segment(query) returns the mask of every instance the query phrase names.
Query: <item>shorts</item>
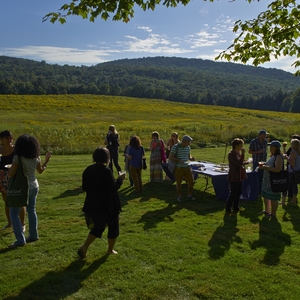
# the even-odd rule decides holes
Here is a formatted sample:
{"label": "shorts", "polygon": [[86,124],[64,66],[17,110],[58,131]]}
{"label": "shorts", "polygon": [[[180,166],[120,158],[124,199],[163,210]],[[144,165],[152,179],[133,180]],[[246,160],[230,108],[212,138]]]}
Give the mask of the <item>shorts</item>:
{"label": "shorts", "polygon": [[[108,229],[107,238],[112,239],[116,239],[119,235],[119,218],[118,216],[111,220],[108,219],[107,215],[97,214],[91,214],[85,213],[86,222],[88,218],[89,222],[93,222],[94,226],[90,231],[91,232],[89,233],[98,238],[101,238],[104,231],[107,225]],[[88,221],[87,224],[88,226]]]}
{"label": "shorts", "polygon": [[185,181],[189,183],[193,183],[194,181],[191,169],[188,165],[188,167],[176,167],[175,171],[175,175],[176,181],[177,183],[181,183],[183,179],[183,177]]}
{"label": "shorts", "polygon": [[8,170],[0,170],[0,191],[5,193],[7,192],[8,184]]}

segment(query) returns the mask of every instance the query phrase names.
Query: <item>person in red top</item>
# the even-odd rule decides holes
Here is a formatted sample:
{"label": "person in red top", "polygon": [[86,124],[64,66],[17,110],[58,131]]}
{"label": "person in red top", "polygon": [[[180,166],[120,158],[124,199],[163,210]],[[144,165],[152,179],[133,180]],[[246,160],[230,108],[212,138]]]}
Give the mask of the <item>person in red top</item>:
{"label": "person in red top", "polygon": [[231,142],[232,150],[228,154],[229,170],[228,175],[228,179],[230,187],[230,191],[229,196],[226,203],[226,212],[231,214],[231,212],[235,213],[239,212],[239,201],[242,190],[242,182],[246,177],[246,172],[244,166],[248,162],[244,160],[244,155],[245,151],[244,146],[244,140],[236,138]]}

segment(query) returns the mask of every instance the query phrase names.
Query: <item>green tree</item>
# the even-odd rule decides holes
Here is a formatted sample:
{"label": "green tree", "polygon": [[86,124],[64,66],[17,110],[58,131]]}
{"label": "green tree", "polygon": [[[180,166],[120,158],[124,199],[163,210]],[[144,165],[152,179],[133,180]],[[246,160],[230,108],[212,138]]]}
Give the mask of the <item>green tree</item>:
{"label": "green tree", "polygon": [[[225,59],[229,61],[240,61],[243,63],[251,62],[255,66],[271,61],[271,57],[290,56],[300,57],[300,46],[298,45],[300,32],[300,5],[298,5],[296,0],[273,0],[268,6],[267,10],[261,13],[254,20],[244,21],[238,20],[233,27],[233,32],[238,33],[237,37],[229,48],[218,55],[215,59]],[[187,5],[191,0],[92,0],[72,0],[71,3],[62,5],[59,12],[51,12],[44,16],[43,21],[49,20],[53,23],[57,21],[61,23],[65,23],[68,16],[75,15],[87,18],[92,22],[99,16],[106,21],[112,13],[112,19],[116,21],[120,20],[127,23],[134,15],[134,11],[135,7],[139,7],[145,10],[149,9],[153,10],[161,3],[167,7],[176,7],[178,4]],[[296,67],[300,66],[300,60],[296,60],[292,65]],[[295,75],[300,75],[300,71],[296,71]],[[250,3],[256,0],[245,0]],[[215,0],[208,0],[212,2]]]}

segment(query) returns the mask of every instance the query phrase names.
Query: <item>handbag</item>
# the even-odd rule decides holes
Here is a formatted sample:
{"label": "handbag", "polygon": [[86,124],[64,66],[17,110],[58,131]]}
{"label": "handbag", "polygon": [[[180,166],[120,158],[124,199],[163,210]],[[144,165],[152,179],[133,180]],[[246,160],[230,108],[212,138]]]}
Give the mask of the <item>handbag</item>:
{"label": "handbag", "polygon": [[[279,172],[271,172],[270,170],[270,179],[272,192],[274,192],[274,193],[287,191],[289,187],[289,174],[287,170],[283,170],[285,169],[283,167],[282,170]],[[274,164],[274,168],[276,159],[275,157]]]}
{"label": "handbag", "polygon": [[[176,169],[177,163],[177,161],[174,161],[169,159],[168,162],[168,168],[171,173],[174,174]],[[178,144],[174,145],[176,146],[176,152],[174,156],[176,159],[178,155]]]}
{"label": "handbag", "polygon": [[161,141],[161,154],[162,162],[165,163],[166,163],[166,158],[167,160],[164,146],[164,143],[161,139],[160,143]]}
{"label": "handbag", "polygon": [[18,166],[15,175],[9,179],[7,192],[6,197],[6,205],[9,207],[22,207],[27,205],[28,193],[28,181],[27,176],[24,175],[22,161],[20,156],[18,156]]}
{"label": "handbag", "polygon": [[[142,158],[142,169],[144,170],[148,169],[147,168],[146,158]],[[142,146],[142,156],[144,156],[144,149]]]}
{"label": "handbag", "polygon": [[296,183],[299,184],[300,182],[300,170],[296,170],[298,171],[293,171],[293,173]]}

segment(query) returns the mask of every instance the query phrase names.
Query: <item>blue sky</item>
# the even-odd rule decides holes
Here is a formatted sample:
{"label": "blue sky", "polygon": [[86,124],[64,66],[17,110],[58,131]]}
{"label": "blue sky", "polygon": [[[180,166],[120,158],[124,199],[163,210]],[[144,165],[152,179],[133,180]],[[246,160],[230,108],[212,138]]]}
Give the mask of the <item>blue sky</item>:
{"label": "blue sky", "polygon": [[[232,42],[235,36],[232,30],[234,22],[238,20],[250,20],[266,9],[270,0],[249,3],[245,0],[239,0],[232,2],[228,0],[220,0],[212,3],[199,0],[193,0],[186,6],[179,5],[175,8],[158,7],[153,11],[144,11],[137,7],[135,13],[135,17],[127,23],[111,21],[105,21],[99,18],[93,23],[76,16],[69,17],[66,24],[42,22],[43,16],[52,11],[57,11],[65,3],[69,3],[69,0],[1,0],[0,23],[1,27],[0,36],[0,55],[32,59],[39,61],[44,60],[48,63],[54,64],[85,65],[89,66],[108,61],[126,58],[132,58],[160,56],[171,56],[208,59],[213,60],[221,51],[226,49]],[[296,71],[291,65],[295,58],[287,57],[263,65],[263,67],[281,69],[292,72]]]}

